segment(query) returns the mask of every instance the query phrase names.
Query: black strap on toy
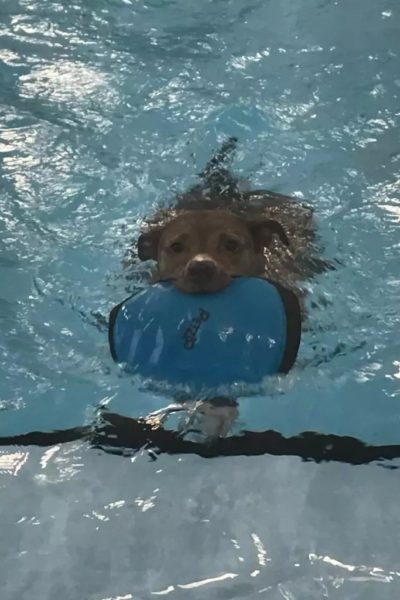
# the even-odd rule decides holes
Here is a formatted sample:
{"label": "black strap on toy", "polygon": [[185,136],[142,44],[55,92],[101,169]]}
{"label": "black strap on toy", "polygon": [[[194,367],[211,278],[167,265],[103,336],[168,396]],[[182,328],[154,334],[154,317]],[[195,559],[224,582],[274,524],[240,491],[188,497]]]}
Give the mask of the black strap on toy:
{"label": "black strap on toy", "polygon": [[287,326],[286,339],[286,345],[281,364],[279,368],[279,373],[287,374],[292,367],[297,357],[301,339],[302,320],[299,300],[294,292],[276,282],[270,281],[275,287],[279,293],[285,308]]}

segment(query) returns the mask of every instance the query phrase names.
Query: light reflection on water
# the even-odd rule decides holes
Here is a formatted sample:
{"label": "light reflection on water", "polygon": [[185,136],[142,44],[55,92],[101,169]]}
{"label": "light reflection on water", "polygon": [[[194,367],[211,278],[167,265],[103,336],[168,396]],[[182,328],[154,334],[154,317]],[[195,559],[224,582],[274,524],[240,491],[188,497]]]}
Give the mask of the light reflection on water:
{"label": "light reflection on water", "polygon": [[[308,199],[315,208],[325,257],[339,260],[342,267],[310,283],[310,325],[305,333],[297,367],[285,381],[273,381],[240,402],[240,427],[256,430],[273,429],[290,436],[306,429],[351,436],[379,444],[398,443],[399,353],[398,337],[400,180],[398,139],[399,49],[398,5],[394,0],[322,3],[214,1],[202,5],[185,2],[92,1],[72,4],[7,0],[1,4],[0,95],[0,299],[0,402],[2,435],[66,428],[91,423],[97,406],[135,417],[160,409],[171,398],[123,375],[110,359],[101,318],[137,284],[124,276],[121,264],[146,215],[192,183],[218,143],[228,135],[237,135],[240,141],[234,169],[254,184]],[[81,442],[40,450],[5,449],[0,458],[1,483],[11,500],[5,502],[9,549],[3,571],[10,571],[5,595],[24,598],[23,584],[35,596],[109,598],[188,593],[197,599],[222,589],[233,597],[252,597],[257,593],[273,598],[376,597],[376,586],[381,598],[398,597],[396,524],[398,487],[390,472],[376,467],[318,466],[285,457],[237,458],[207,461],[194,457],[162,457],[150,464],[145,453],[132,458],[98,456]],[[40,577],[29,587],[33,573],[42,572],[42,559],[32,556],[37,547],[55,557],[48,568],[55,580],[63,560],[67,567],[59,588]],[[252,535],[258,536],[268,560],[260,566]],[[90,540],[100,536],[92,555],[87,557],[82,536]],[[131,544],[133,538],[142,540],[140,556]],[[23,585],[15,575],[22,565]],[[76,577],[79,593],[70,584]]]}

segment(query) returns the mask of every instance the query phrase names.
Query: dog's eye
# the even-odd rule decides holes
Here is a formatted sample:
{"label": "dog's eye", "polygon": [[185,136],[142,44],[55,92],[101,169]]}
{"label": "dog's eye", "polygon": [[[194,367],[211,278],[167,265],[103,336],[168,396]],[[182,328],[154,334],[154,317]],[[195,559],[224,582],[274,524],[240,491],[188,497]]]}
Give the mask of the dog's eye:
{"label": "dog's eye", "polygon": [[184,248],[182,242],[180,242],[176,241],[178,242],[174,242],[170,245],[170,249],[175,253],[178,254],[182,252]]}
{"label": "dog's eye", "polygon": [[225,240],[224,245],[225,249],[229,251],[230,252],[236,252],[240,247],[240,243],[238,240],[231,238]]}

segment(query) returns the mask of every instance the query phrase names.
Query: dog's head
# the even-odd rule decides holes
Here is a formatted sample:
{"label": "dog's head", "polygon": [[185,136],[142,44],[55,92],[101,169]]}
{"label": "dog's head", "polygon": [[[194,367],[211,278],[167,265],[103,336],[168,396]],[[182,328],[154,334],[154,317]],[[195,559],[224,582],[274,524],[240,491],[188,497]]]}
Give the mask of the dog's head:
{"label": "dog's head", "polygon": [[270,244],[276,234],[284,244],[288,246],[288,239],[281,225],[276,221],[268,219],[248,220],[242,217],[226,211],[201,210],[181,214],[161,226],[153,228],[141,235],[138,241],[138,255],[141,260],[154,260],[158,262],[157,276],[159,280],[171,280],[179,290],[188,293],[212,293],[224,289],[234,276],[259,276],[265,273],[265,256],[264,251]]}

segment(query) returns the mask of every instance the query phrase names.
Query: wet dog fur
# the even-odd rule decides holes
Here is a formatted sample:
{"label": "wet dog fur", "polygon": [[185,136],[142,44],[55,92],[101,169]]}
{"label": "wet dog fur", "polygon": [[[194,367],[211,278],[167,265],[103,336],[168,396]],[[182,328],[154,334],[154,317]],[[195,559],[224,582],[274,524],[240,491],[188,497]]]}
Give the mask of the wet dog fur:
{"label": "wet dog fur", "polygon": [[[293,290],[298,296],[304,312],[302,283],[332,266],[318,256],[318,247],[312,208],[290,197],[266,190],[242,190],[238,179],[231,172],[228,166],[237,142],[233,137],[226,141],[200,174],[200,183],[177,197],[170,208],[156,213],[149,221],[146,229],[140,234],[137,244],[137,256],[140,261],[153,260],[156,264],[152,278],[153,282],[169,280],[181,291],[187,293],[214,293],[227,287],[233,277],[242,276],[264,277],[277,282]],[[202,418],[201,428],[208,440],[228,434],[238,415],[237,403],[231,398],[203,399],[195,403],[195,413]],[[160,427],[170,412],[168,408],[155,415],[149,415],[150,423]],[[174,410],[186,410],[181,403],[174,405]]]}
{"label": "wet dog fur", "polygon": [[147,230],[143,231],[138,239],[137,254],[140,261],[153,260],[157,264],[153,274],[153,281],[169,280],[181,291],[187,293],[215,293],[225,288],[233,277],[242,276],[266,277],[290,288],[302,295],[301,282],[326,269],[328,265],[318,257],[315,228],[312,209],[292,198],[266,190],[240,190],[239,181],[226,166],[236,146],[236,138],[229,138],[200,174],[200,183],[177,198],[173,206],[156,214],[150,221]]}

